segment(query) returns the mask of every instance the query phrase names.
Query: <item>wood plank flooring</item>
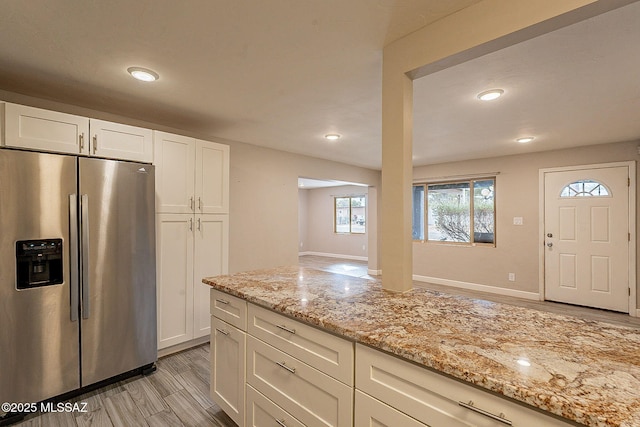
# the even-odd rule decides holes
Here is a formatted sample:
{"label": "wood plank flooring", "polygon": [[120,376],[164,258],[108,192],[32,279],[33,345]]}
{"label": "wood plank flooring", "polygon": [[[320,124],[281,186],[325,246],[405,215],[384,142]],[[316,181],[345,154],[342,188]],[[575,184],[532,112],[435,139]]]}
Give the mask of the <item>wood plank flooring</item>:
{"label": "wood plank flooring", "polygon": [[210,364],[209,342],[197,347],[158,359],[156,372],[144,377],[137,377],[116,383],[72,399],[71,402],[87,402],[87,413],[58,412],[54,413],[35,414],[12,426],[19,427],[128,427],[139,426],[162,427],[198,427],[203,426],[226,427],[236,427],[235,423],[216,405],[209,399],[209,380]]}

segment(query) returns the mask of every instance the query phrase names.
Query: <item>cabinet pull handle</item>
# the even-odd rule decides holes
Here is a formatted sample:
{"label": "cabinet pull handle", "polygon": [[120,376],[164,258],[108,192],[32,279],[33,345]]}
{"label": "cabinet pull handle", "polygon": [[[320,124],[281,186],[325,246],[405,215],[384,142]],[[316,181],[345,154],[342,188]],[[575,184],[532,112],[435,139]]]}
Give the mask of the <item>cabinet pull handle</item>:
{"label": "cabinet pull handle", "polygon": [[216,299],[216,301],[222,304],[229,304],[229,301],[228,301],[221,299]]}
{"label": "cabinet pull handle", "polygon": [[291,329],[287,327],[284,325],[275,325],[279,328],[289,333],[293,334],[297,333],[295,331],[295,329]]}
{"label": "cabinet pull handle", "polygon": [[199,230],[200,232],[201,228],[201,220],[199,217],[197,220],[197,230]]}
{"label": "cabinet pull handle", "polygon": [[191,217],[189,220],[189,230],[192,231],[193,231],[193,220]]}
{"label": "cabinet pull handle", "polygon": [[81,133],[79,136],[79,143],[80,149],[81,151],[84,147],[84,133]]}
{"label": "cabinet pull handle", "polygon": [[504,414],[496,415],[487,411],[481,409],[474,406],[474,402],[470,400],[467,404],[459,400],[459,405],[465,408],[473,411],[490,418],[510,426],[514,425],[510,420],[506,419]]}
{"label": "cabinet pull handle", "polygon": [[275,422],[282,427],[287,427],[284,421],[285,420],[275,419]]}
{"label": "cabinet pull handle", "polygon": [[97,134],[93,136],[93,154],[96,154],[97,146]]}
{"label": "cabinet pull handle", "polygon": [[191,197],[189,199],[189,205],[191,210],[193,211],[194,209],[194,199],[195,198]]}
{"label": "cabinet pull handle", "polygon": [[217,331],[225,335],[229,335],[229,332],[228,331],[217,328],[216,329]]}
{"label": "cabinet pull handle", "polygon": [[202,211],[202,204],[201,197],[198,197],[198,209]]}
{"label": "cabinet pull handle", "polygon": [[275,362],[277,365],[283,368],[293,374],[295,374],[296,369],[288,366],[286,366],[285,362]]}

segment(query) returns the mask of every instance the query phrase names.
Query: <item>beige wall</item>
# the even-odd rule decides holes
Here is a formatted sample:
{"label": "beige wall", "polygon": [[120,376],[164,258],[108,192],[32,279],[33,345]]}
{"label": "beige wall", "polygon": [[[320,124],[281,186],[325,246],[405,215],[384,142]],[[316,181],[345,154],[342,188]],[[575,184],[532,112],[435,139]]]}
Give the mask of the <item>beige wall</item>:
{"label": "beige wall", "polygon": [[[300,235],[302,246],[301,252],[310,252],[367,258],[367,254],[369,227],[369,205],[367,204],[366,212],[367,220],[367,234],[343,234],[333,232],[334,218],[333,212],[334,204],[334,196],[355,195],[368,195],[368,188],[359,186],[341,186],[304,190],[299,191],[304,194],[300,200],[300,204],[306,203],[306,206],[301,206],[301,211],[307,211],[307,216],[304,220],[307,229]],[[306,233],[306,240],[301,239]]]}
{"label": "beige wall", "polygon": [[[414,168],[414,180],[433,177],[478,174],[499,172],[496,178],[496,247],[475,247],[420,243],[413,243],[414,274],[418,275],[537,293],[539,288],[539,169],[622,161],[637,161],[640,157],[638,153],[638,142],[625,142],[554,151],[426,166]],[[513,226],[513,217],[524,217],[524,226]],[[507,280],[509,271],[516,274],[516,281],[511,283]]]}
{"label": "beige wall", "polygon": [[309,219],[308,208],[308,198],[309,190],[299,189],[298,192],[298,248],[299,252],[303,252],[308,251],[308,232],[307,234],[308,228]]}
{"label": "beige wall", "polygon": [[[330,179],[367,184],[376,188],[380,187],[380,172],[339,163],[243,144],[231,144],[230,233],[230,272],[235,272],[288,264],[296,264],[299,250],[298,229],[298,193],[297,180],[299,176],[310,177],[318,179]],[[370,268],[376,268],[378,262],[369,258]]]}

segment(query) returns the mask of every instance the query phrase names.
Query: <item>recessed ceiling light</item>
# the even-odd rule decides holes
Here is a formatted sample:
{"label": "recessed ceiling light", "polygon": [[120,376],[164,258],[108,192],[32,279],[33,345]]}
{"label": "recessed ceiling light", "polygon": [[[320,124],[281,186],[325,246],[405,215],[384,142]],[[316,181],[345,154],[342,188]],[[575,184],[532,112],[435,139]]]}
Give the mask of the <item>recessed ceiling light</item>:
{"label": "recessed ceiling light", "polygon": [[337,140],[342,137],[340,136],[342,135],[337,134],[326,134],[324,137],[325,139],[333,141]]}
{"label": "recessed ceiling light", "polygon": [[485,101],[489,101],[494,100],[500,97],[504,94],[504,90],[500,89],[492,89],[480,93],[477,95],[478,99]]}
{"label": "recessed ceiling light", "polygon": [[517,362],[520,366],[526,367],[530,367],[531,365],[531,364],[528,360],[524,359],[518,359]]}
{"label": "recessed ceiling light", "polygon": [[126,70],[132,75],[132,76],[138,80],[147,82],[151,82],[159,79],[159,75],[155,72],[151,70],[139,67],[131,67]]}
{"label": "recessed ceiling light", "polygon": [[530,136],[528,137],[524,137],[518,138],[517,137],[516,142],[521,143],[528,143],[534,140],[535,138]]}

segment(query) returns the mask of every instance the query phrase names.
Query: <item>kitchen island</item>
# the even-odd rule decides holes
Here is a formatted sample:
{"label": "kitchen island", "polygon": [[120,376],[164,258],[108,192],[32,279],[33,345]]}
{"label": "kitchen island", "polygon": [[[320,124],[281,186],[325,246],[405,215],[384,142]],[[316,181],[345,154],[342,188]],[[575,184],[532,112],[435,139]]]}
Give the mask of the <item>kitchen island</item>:
{"label": "kitchen island", "polygon": [[203,279],[213,289],[321,329],[353,342],[394,355],[399,358],[538,409],[587,426],[640,426],[640,330],[513,306],[446,294],[419,288],[403,293],[394,293],[383,290],[379,280],[370,280],[301,267],[283,267]]}

